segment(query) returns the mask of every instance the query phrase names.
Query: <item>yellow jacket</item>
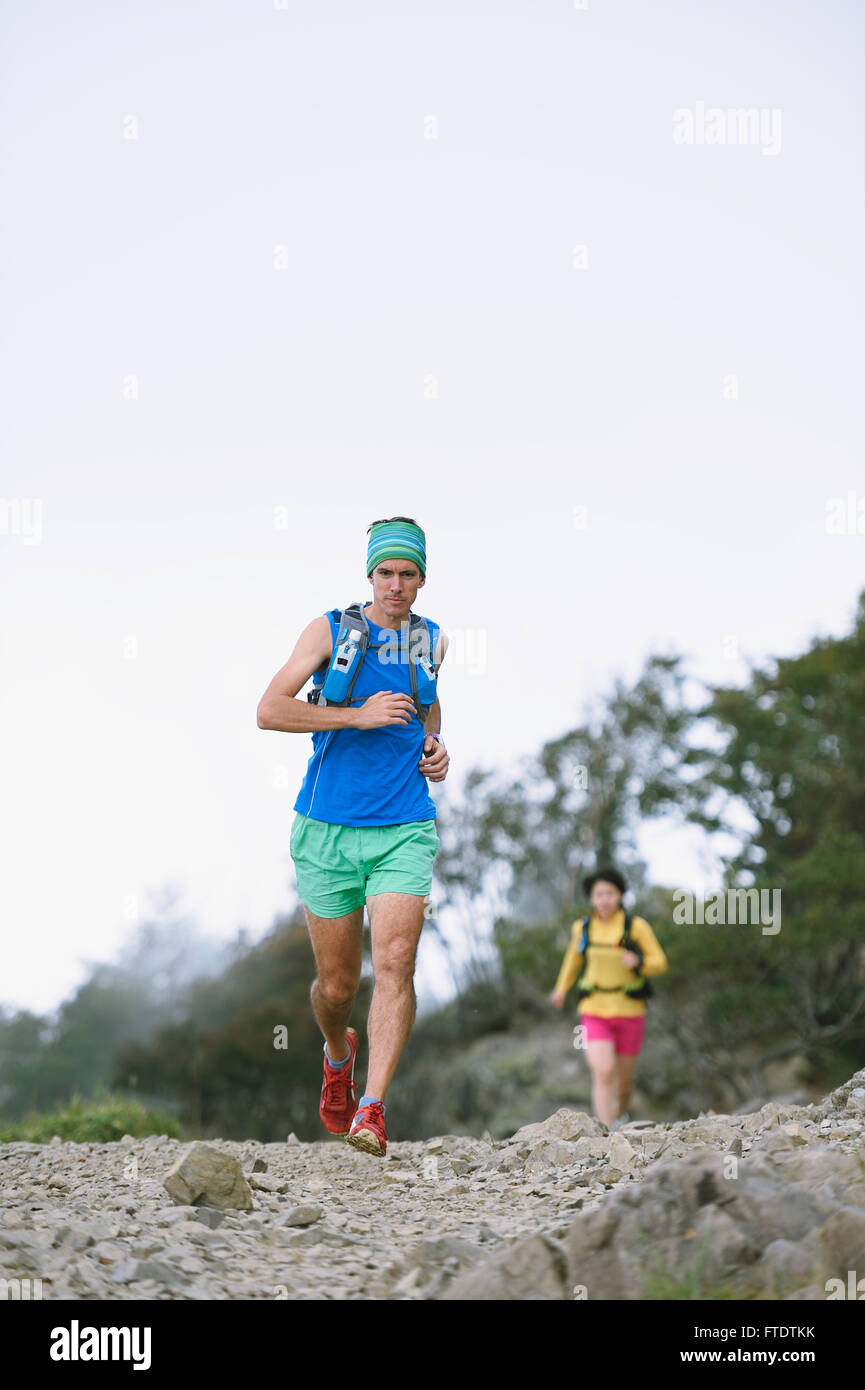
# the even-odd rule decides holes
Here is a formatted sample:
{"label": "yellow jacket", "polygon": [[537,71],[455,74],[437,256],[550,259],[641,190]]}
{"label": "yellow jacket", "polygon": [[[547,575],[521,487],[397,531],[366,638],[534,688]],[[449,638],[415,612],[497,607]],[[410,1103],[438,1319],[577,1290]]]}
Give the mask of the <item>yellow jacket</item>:
{"label": "yellow jacket", "polygon": [[[606,923],[593,914],[589,926],[588,972],[584,984],[603,986],[579,1003],[578,1011],[603,1017],[620,1016],[638,1016],[644,1014],[646,1006],[643,1000],[630,998],[623,992],[625,988],[638,985],[641,979],[659,975],[668,970],[668,961],[649,924],[639,916],[632,917],[631,936],[644,955],[640,972],[625,967],[621,960],[621,951],[613,949],[623,937],[625,914],[621,907]],[[579,950],[582,934],[582,917],[573,923],[571,940],[564,956],[555,989],[567,993],[579,977],[583,963],[583,954]]]}

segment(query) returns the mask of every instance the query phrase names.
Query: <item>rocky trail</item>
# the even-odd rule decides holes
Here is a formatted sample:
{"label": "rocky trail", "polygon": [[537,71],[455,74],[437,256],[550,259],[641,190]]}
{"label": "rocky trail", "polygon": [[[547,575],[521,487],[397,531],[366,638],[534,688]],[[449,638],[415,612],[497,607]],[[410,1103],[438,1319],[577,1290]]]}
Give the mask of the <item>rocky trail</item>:
{"label": "rocky trail", "polygon": [[407,1300],[641,1299],[666,1297],[685,1286],[697,1298],[827,1299],[832,1279],[865,1278],[865,1073],[864,1069],[817,1104],[784,1106],[772,1101],[751,1114],[701,1114],[698,1119],[662,1124],[636,1121],[610,1133],[584,1113],[563,1109],[501,1141],[453,1136],[390,1145],[384,1161],[356,1152],[337,1139],[312,1143],[184,1142],[160,1136],[106,1143],[0,1144],[0,1277],[10,1298],[26,1296],[17,1281],[29,1281],[30,1297],[85,1300],[344,1299]]}

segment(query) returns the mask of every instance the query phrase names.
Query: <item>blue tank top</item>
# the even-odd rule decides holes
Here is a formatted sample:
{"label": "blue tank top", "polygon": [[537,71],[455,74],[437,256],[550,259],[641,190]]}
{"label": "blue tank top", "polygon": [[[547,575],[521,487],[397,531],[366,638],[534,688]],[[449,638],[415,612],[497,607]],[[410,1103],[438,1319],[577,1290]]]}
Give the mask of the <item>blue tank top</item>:
{"label": "blue tank top", "polygon": [[[413,710],[410,722],[365,730],[349,728],[313,731],[313,752],[293,809],[313,819],[353,827],[395,825],[436,818],[436,806],[429,793],[427,780],[417,767],[423,751],[424,729]],[[389,690],[411,694],[411,682],[407,658],[408,632],[381,628],[368,617],[370,641],[352,691],[351,703],[353,708],[378,691]],[[336,634],[341,608],[328,611],[333,641]],[[430,621],[434,652],[439,627]],[[399,643],[400,660],[394,660],[397,638]]]}

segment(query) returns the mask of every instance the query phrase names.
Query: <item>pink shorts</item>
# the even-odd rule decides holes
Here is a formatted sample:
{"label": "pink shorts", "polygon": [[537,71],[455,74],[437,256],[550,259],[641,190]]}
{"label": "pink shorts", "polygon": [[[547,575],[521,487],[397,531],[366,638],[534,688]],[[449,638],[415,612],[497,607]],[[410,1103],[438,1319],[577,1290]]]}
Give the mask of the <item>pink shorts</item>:
{"label": "pink shorts", "polygon": [[582,1012],[579,1016],[580,1023],[586,1026],[586,1042],[605,1040],[613,1042],[617,1054],[629,1056],[639,1055],[643,1041],[647,1016],[621,1016],[603,1017]]}

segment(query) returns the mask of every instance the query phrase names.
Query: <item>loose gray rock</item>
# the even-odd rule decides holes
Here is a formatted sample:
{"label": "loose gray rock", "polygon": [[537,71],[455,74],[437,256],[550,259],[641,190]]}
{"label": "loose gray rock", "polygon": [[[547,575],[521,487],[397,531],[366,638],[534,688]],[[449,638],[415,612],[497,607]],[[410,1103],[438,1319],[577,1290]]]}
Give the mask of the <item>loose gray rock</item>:
{"label": "loose gray rock", "polygon": [[193,1143],[164,1176],[163,1185],[175,1201],[182,1204],[207,1205],[222,1210],[234,1209],[249,1210],[253,1205],[252,1195],[238,1159],[231,1154],[223,1152],[203,1143]]}
{"label": "loose gray rock", "polygon": [[621,1132],[614,1132],[610,1138],[608,1156],[612,1167],[626,1173],[636,1166],[638,1159],[638,1153]]}
{"label": "loose gray rock", "polygon": [[294,1207],[278,1220],[277,1225],[284,1227],[304,1227],[311,1226],[321,1218],[322,1210],[320,1206],[312,1205],[300,1205]]}
{"label": "loose gray rock", "polygon": [[583,1112],[573,1111],[566,1108],[560,1108],[546,1120],[524,1126],[517,1130],[509,1142],[519,1144],[534,1143],[542,1139],[557,1139],[570,1141],[586,1137],[600,1137],[604,1132],[599,1121]]}
{"label": "loose gray rock", "polygon": [[215,1209],[204,1207],[196,1209],[194,1220],[210,1229],[215,1229],[222,1225],[226,1218],[223,1212]]}

